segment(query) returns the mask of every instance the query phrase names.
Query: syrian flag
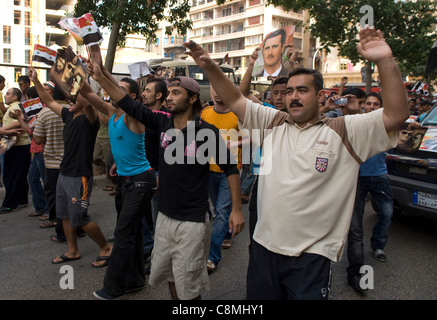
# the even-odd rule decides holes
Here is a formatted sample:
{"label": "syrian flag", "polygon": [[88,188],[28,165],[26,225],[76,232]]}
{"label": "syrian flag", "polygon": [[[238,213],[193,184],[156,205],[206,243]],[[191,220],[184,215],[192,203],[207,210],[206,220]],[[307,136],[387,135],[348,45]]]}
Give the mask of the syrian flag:
{"label": "syrian flag", "polygon": [[428,60],[425,71],[426,78],[427,77],[437,68],[437,41],[435,41],[432,47],[429,55]]}
{"label": "syrian flag", "polygon": [[61,27],[63,29],[67,31],[71,34],[78,44],[78,45],[82,45],[83,44],[83,40],[80,34],[80,30],[78,20],[77,18],[69,18],[63,17],[58,23]]}
{"label": "syrian flag", "polygon": [[37,44],[35,44],[33,53],[32,57],[32,61],[34,61],[44,63],[50,66],[52,66],[55,62],[57,53],[56,51],[44,46]]}
{"label": "syrian flag", "polygon": [[25,115],[28,120],[28,124],[31,129],[35,127],[36,115],[42,110],[43,106],[39,98],[34,98],[36,99],[32,99],[24,101],[20,103],[20,107],[24,110]]}
{"label": "syrian flag", "polygon": [[80,17],[78,20],[80,31],[84,44],[89,47],[95,45],[100,44],[103,40],[102,34],[101,34],[99,29],[95,21],[90,13],[87,13]]}
{"label": "syrian flag", "polygon": [[427,91],[428,85],[420,81],[417,81],[414,86],[413,85],[412,91],[420,94],[425,95],[425,93],[429,93]]}
{"label": "syrian flag", "polygon": [[219,62],[219,65],[226,64],[228,62],[229,58],[228,52]]}

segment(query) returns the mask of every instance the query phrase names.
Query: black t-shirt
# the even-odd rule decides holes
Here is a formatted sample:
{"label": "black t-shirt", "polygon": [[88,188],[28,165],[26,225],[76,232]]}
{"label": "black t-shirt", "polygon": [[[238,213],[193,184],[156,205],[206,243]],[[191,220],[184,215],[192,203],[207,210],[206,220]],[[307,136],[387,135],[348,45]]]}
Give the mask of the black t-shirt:
{"label": "black t-shirt", "polygon": [[[160,134],[157,130],[153,130],[149,127],[145,127],[145,146],[146,156],[151,166],[155,171],[159,171],[159,150],[160,138]],[[157,111],[152,111],[159,113],[168,113],[167,109],[163,106]]]}
{"label": "black t-shirt", "polygon": [[63,132],[64,146],[64,156],[60,168],[60,173],[65,176],[78,177],[89,177],[93,175],[93,171],[92,164],[94,147],[98,130],[99,130],[100,124],[98,117],[92,125],[83,113],[73,119],[73,113],[67,108],[62,108],[62,119],[65,124]]}
{"label": "black t-shirt", "polygon": [[[208,192],[210,165],[209,157],[203,157],[208,160],[202,163],[195,155],[198,150],[204,150],[208,148],[215,151],[215,161],[224,172],[226,176],[233,174],[238,174],[238,170],[218,129],[214,126],[202,120],[198,116],[194,117],[190,129],[184,128],[176,135],[174,130],[173,117],[167,113],[152,111],[127,95],[117,103],[127,114],[140,121],[147,127],[158,132],[160,136],[159,155],[159,211],[175,220],[198,222],[204,222],[208,206]],[[201,133],[210,133],[210,136],[206,136]]]}

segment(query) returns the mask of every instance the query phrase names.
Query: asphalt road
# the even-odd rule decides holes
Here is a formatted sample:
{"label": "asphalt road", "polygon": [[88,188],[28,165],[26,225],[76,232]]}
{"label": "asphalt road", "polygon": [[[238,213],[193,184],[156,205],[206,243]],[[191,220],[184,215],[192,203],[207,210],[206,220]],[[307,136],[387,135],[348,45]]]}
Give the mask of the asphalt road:
{"label": "asphalt road", "polygon": [[[98,255],[98,248],[89,237],[79,238],[78,242],[82,259],[68,263],[72,268],[74,279],[72,289],[61,289],[60,282],[65,273],[60,273],[62,265],[51,264],[51,259],[67,250],[67,245],[50,241],[50,235],[54,233],[54,229],[40,229],[38,218],[27,216],[27,212],[34,208],[30,205],[16,212],[0,215],[0,300],[95,300],[91,292],[101,288],[105,270],[92,268],[91,264]],[[347,259],[345,254],[340,262],[333,263],[331,292],[329,296],[330,300],[437,300],[437,221],[416,218],[412,219],[394,219],[390,228],[389,242],[386,248],[388,261],[383,263],[374,259],[370,250],[369,241],[372,226],[377,215],[367,206],[365,216],[365,235],[366,263],[373,268],[374,278],[374,288],[363,295],[357,293],[347,285],[346,276]],[[215,272],[210,275],[211,290],[202,295],[203,300],[244,300],[246,271],[248,259],[248,223],[245,230],[235,238],[231,249],[223,251],[223,258]],[[101,176],[96,179],[91,198],[90,215],[99,225],[106,237],[112,236],[116,214],[113,197],[101,189],[106,185],[106,180]],[[120,298],[124,300],[166,300],[170,298],[166,283],[156,287],[147,286],[145,290]],[[4,198],[4,188],[0,189],[0,199]],[[248,220],[247,205],[244,205],[244,212]]]}

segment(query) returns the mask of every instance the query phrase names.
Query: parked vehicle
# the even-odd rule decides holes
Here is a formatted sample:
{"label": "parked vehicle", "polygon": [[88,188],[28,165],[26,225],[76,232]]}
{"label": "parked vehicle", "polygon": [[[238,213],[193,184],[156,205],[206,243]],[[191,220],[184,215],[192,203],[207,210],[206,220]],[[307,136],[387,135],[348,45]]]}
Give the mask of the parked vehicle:
{"label": "parked vehicle", "polygon": [[410,123],[414,119],[409,119],[400,130],[397,147],[387,152],[386,157],[387,168],[393,194],[395,213],[408,213],[408,214],[425,216],[433,219],[437,219],[437,103],[422,121],[420,127],[415,128]]}
{"label": "parked vehicle", "polygon": [[[155,65],[150,65],[151,68],[155,70],[157,76],[164,78],[171,78],[177,76],[182,76],[189,77],[196,80],[200,86],[200,99],[202,103],[204,103],[210,100],[210,90],[209,92],[210,83],[203,69],[196,64],[193,60],[172,60],[170,61],[163,61],[162,63]],[[226,64],[221,64],[220,67],[230,80],[236,84],[237,84],[237,79],[235,75],[235,69],[233,66]]]}

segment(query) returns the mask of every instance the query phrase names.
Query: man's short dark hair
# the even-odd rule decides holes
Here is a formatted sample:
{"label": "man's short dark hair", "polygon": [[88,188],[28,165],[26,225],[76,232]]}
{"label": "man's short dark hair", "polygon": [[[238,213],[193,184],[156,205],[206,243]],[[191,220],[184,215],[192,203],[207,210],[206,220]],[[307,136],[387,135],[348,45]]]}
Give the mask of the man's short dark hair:
{"label": "man's short dark hair", "polygon": [[133,94],[132,93],[136,95],[135,100],[139,95],[139,87],[137,82],[131,78],[127,77],[125,77],[121,79],[120,82],[125,82],[129,84],[129,90],[131,94]]}
{"label": "man's short dark hair", "polygon": [[28,88],[27,93],[28,97],[34,99],[34,98],[38,98],[39,96],[36,88],[34,87],[36,86],[32,86]]}
{"label": "man's short dark hair", "polygon": [[312,69],[300,67],[299,68],[292,70],[289,74],[289,78],[292,78],[293,76],[302,75],[302,74],[307,75],[312,75],[313,77],[313,84],[316,90],[316,92],[318,92],[323,89],[323,77],[321,73],[319,71]]}
{"label": "man's short dark hair", "polygon": [[21,82],[30,84],[30,79],[27,75],[23,75],[19,77],[18,76],[17,82],[20,82],[21,80]]}
{"label": "man's short dark hair", "polygon": [[21,101],[22,95],[22,93],[20,89],[13,87],[15,88],[11,88],[12,90],[12,96],[16,96],[17,97],[17,101]]}
{"label": "man's short dark hair", "polygon": [[277,29],[277,30],[273,32],[265,38],[263,45],[263,49],[265,45],[265,44],[268,39],[273,38],[279,35],[281,36],[281,44],[284,44],[286,40],[286,33],[284,29]]}
{"label": "man's short dark hair", "polygon": [[353,95],[358,98],[366,98],[366,94],[365,91],[357,87],[348,87],[343,91],[343,95],[349,95],[347,94]]}
{"label": "man's short dark hair", "polygon": [[0,83],[4,82],[6,79],[5,80],[4,76],[0,75]]}
{"label": "man's short dark hair", "polygon": [[272,89],[277,85],[282,84],[286,84],[288,83],[288,79],[290,78],[287,77],[280,77],[278,78],[274,81],[272,85]]}
{"label": "man's short dark hair", "polygon": [[156,93],[162,93],[162,95],[160,99],[161,102],[164,102],[166,99],[168,94],[168,90],[166,82],[164,80],[157,78],[152,78],[147,81],[147,84],[152,83],[154,84],[155,92]]}
{"label": "man's short dark hair", "polygon": [[370,92],[370,93],[366,95],[366,99],[368,97],[376,97],[379,101],[381,106],[383,105],[383,101],[381,95],[375,92]]}

